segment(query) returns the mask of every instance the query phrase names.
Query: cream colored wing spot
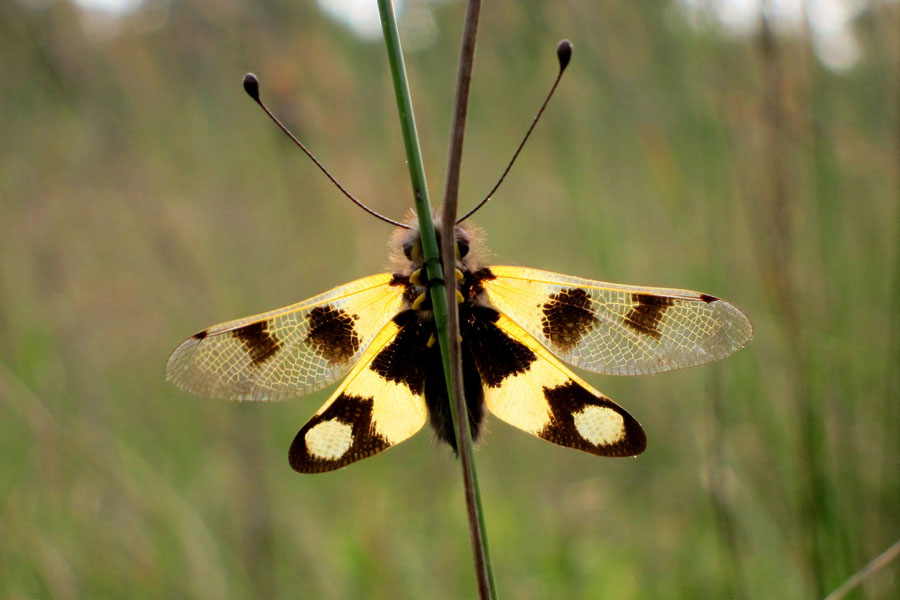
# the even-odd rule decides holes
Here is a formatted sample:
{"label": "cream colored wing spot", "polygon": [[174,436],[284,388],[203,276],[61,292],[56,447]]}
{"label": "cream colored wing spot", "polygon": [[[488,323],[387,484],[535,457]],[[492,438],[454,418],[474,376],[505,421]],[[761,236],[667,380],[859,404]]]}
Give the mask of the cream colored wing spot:
{"label": "cream colored wing spot", "polygon": [[509,318],[485,307],[481,312],[472,339],[464,339],[471,352],[483,382],[485,404],[496,417],[526,432],[556,444],[603,456],[633,456],[642,452],[646,445],[645,435],[639,423],[623,409],[571,372],[531,335]]}
{"label": "cream colored wing spot", "polygon": [[342,457],[353,444],[353,430],[351,426],[334,419],[318,423],[307,431],[305,438],[306,448],[310,455],[318,459],[327,460],[336,460]]}
{"label": "cream colored wing spot", "polygon": [[380,331],[341,385],[321,408],[299,431],[290,448],[289,459],[293,469],[302,473],[316,473],[334,470],[380,452],[407,439],[421,429],[427,419],[427,410],[421,390],[414,390],[407,384],[386,378],[377,372],[373,364],[377,360],[384,362],[401,328],[391,320]]}
{"label": "cream colored wing spot", "polygon": [[488,268],[482,284],[492,305],[517,323],[566,362],[593,372],[618,375],[650,374],[702,364],[726,357],[747,343],[752,336],[752,326],[746,315],[730,303],[708,295],[687,290],[622,285],[590,280],[528,268],[497,266]]}
{"label": "cream colored wing spot", "polygon": [[587,441],[597,446],[608,446],[616,443],[625,436],[626,431],[624,418],[618,413],[610,408],[599,406],[587,406],[580,411],[573,413],[573,422],[578,433]]}
{"label": "cream colored wing spot", "polygon": [[350,282],[308,300],[280,309],[210,327],[186,340],[173,351],[167,363],[166,378],[180,388],[197,395],[233,400],[281,400],[307,394],[322,388],[343,376],[363,354],[377,332],[403,308],[405,287],[388,274],[380,274]]}

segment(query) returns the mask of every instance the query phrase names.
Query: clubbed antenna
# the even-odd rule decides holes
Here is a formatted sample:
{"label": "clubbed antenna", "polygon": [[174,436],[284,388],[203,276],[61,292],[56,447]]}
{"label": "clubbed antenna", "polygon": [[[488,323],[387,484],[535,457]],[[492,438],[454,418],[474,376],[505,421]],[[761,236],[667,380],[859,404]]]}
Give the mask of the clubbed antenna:
{"label": "clubbed antenna", "polygon": [[557,54],[559,65],[559,71],[551,89],[533,120],[530,126],[510,161],[497,182],[485,198],[472,209],[457,220],[457,223],[464,221],[478,210],[492,197],[504,180],[542,115],[544,111],[555,91],[570,61],[572,53],[572,45],[569,41],[564,39],[557,45]]}
{"label": "clubbed antenna", "polygon": [[300,141],[279,121],[260,99],[258,78],[253,73],[247,73],[243,79],[243,87],[246,92],[262,109],[273,122],[302,150],[343,194],[358,206],[371,215],[395,226],[409,229],[409,225],[397,221],[383,215],[369,208],[347,191]]}

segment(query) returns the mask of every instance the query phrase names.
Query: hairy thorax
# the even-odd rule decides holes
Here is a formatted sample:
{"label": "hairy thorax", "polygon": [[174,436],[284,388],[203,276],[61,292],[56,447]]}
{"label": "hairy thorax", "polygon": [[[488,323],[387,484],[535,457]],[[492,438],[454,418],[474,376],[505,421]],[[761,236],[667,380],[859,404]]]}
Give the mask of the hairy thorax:
{"label": "hairy thorax", "polygon": [[[408,303],[407,308],[415,311],[420,322],[433,322],[430,288],[436,283],[428,278],[420,232],[415,221],[409,221],[410,229],[397,230],[392,240],[391,268],[395,278],[394,283],[405,287],[405,298]],[[477,306],[490,307],[481,282],[493,277],[488,269],[481,267],[484,252],[481,231],[456,224],[455,229],[456,242],[455,249],[455,278],[450,281],[445,281],[445,285],[455,287],[457,291],[456,299],[460,307],[461,319],[467,316],[471,308]],[[441,245],[441,226],[439,218],[435,223],[438,249]]]}

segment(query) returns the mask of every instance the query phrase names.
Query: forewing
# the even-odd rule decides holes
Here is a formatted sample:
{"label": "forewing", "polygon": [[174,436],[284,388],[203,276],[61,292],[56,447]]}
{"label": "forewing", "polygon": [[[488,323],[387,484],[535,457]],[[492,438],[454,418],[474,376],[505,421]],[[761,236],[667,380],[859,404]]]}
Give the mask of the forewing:
{"label": "forewing", "polygon": [[712,296],[687,290],[621,285],[590,280],[528,268],[498,266],[490,268],[483,284],[492,305],[515,321],[566,362],[593,372],[617,375],[650,374],[702,364],[726,357],[747,343],[752,336],[752,326],[746,315],[730,303]]}
{"label": "forewing", "polygon": [[603,456],[632,456],[642,453],[646,446],[645,435],[639,423],[623,409],[575,375],[529,334],[509,318],[486,308],[473,323],[473,335],[467,340],[482,379],[485,403],[490,411],[500,419],[526,432],[556,444]]}
{"label": "forewing", "polygon": [[314,416],[301,429],[290,447],[289,460],[293,469],[302,473],[314,473],[334,470],[382,451],[408,438],[421,429],[427,419],[427,410],[423,395],[424,385],[420,367],[410,363],[398,364],[398,356],[408,355],[407,349],[397,348],[400,327],[392,320],[380,332],[340,387]]}
{"label": "forewing", "polygon": [[353,281],[298,304],[214,326],[196,334],[179,345],[167,360],[166,377],[180,388],[197,395],[234,400],[280,400],[313,392],[339,379],[358,360],[379,330],[402,308],[404,289],[403,285],[392,285],[393,275],[380,274]]}

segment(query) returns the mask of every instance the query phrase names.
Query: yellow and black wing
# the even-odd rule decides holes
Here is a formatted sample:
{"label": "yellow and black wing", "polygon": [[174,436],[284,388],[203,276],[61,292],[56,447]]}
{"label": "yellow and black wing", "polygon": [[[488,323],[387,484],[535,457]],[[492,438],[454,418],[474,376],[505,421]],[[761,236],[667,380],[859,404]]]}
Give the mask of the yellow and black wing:
{"label": "yellow and black wing", "polygon": [[642,453],[646,446],[645,434],[637,421],[622,408],[572,373],[530,334],[508,317],[488,308],[479,310],[470,325],[472,335],[464,336],[466,347],[471,351],[482,380],[485,404],[492,413],[502,420],[526,432],[556,444],[603,456],[632,456]]}
{"label": "yellow and black wing", "polygon": [[373,338],[403,307],[405,286],[397,283],[391,274],[380,274],[353,281],[298,304],[210,327],[185,340],[172,353],[167,361],[166,378],[180,388],[197,395],[233,400],[281,400],[313,392],[339,379],[363,354]]}
{"label": "yellow and black wing", "polygon": [[392,320],[379,332],[345,380],[329,399],[298,433],[290,447],[289,460],[293,469],[302,473],[314,473],[334,470],[382,451],[410,437],[420,430],[426,421],[428,413],[424,398],[424,383],[420,369],[420,361],[410,360],[409,352],[414,350],[402,342],[398,344],[398,334],[403,328]]}
{"label": "yellow and black wing", "polygon": [[592,372],[617,375],[650,374],[702,364],[726,357],[747,343],[752,336],[752,326],[746,315],[730,303],[709,295],[686,290],[612,284],[523,267],[493,266],[486,270],[482,284],[492,305],[513,320],[563,360]]}

